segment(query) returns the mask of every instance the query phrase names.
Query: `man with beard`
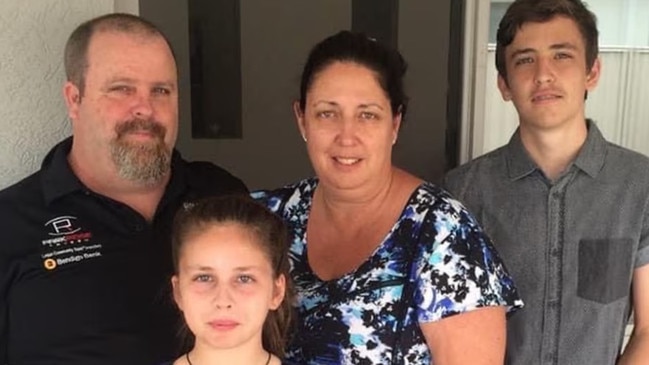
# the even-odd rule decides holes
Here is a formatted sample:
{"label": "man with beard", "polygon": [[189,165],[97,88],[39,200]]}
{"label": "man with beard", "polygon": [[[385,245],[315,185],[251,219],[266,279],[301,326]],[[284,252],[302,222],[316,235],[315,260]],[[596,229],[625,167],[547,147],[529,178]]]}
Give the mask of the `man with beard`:
{"label": "man with beard", "polygon": [[176,209],[204,196],[247,192],[242,182],[217,166],[203,162],[187,163],[173,147],[177,136],[178,116],[177,68],[173,53],[164,35],[151,24],[133,15],[110,14],[83,23],[71,35],[64,50],[67,79],[63,92],[72,126],[72,136],[54,147],[46,157],[39,172],[0,192],[0,316],[0,364],[112,364],[153,364],[177,356],[175,343],[176,317],[169,289],[169,278],[172,273],[169,229]]}

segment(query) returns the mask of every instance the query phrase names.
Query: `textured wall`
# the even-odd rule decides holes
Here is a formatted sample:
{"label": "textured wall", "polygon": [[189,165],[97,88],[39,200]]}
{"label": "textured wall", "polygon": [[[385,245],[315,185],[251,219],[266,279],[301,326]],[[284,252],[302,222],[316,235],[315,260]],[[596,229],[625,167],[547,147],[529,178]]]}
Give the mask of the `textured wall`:
{"label": "textured wall", "polygon": [[74,27],[83,21],[100,14],[112,12],[114,8],[114,0],[46,0],[32,1],[2,0],[0,7],[0,188],[10,185],[38,169],[42,159],[52,145],[71,133],[61,93],[64,77],[62,59],[63,47],[68,36]]}

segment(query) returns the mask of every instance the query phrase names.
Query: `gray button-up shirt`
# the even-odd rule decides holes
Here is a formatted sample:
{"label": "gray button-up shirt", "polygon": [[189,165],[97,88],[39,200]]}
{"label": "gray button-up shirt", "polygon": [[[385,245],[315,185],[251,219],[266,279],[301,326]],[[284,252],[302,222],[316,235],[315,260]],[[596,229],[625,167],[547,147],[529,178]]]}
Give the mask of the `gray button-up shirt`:
{"label": "gray button-up shirt", "polygon": [[605,141],[595,124],[588,121],[588,136],[575,161],[555,182],[548,180],[527,154],[517,130],[507,145],[451,171],[445,178],[445,187],[473,212],[493,241],[513,277],[526,306],[508,320],[507,364],[613,365],[620,350],[630,309],[631,282],[634,269],[649,263],[649,158]]}

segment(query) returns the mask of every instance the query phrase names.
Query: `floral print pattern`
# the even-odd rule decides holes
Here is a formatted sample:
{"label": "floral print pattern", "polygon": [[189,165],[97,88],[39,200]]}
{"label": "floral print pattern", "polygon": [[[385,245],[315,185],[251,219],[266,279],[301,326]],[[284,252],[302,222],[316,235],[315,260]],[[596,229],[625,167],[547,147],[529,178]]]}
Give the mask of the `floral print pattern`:
{"label": "floral print pattern", "polygon": [[285,364],[431,364],[431,356],[418,324],[434,321],[484,306],[507,306],[510,311],[522,305],[512,280],[492,245],[475,220],[460,203],[443,190],[430,183],[423,183],[414,191],[399,218],[383,241],[368,259],[354,271],[339,278],[328,281],[320,280],[310,268],[307,258],[306,228],[313,196],[318,180],[313,178],[270,192],[261,191],[252,194],[287,221],[291,242],[290,248],[291,274],[297,295],[297,327],[287,350]]}

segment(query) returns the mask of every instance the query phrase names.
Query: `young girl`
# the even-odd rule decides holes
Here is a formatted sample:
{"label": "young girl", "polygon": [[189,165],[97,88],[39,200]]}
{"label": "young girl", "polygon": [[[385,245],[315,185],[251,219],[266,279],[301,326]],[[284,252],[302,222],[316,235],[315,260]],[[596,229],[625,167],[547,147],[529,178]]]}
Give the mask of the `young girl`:
{"label": "young girl", "polygon": [[175,271],[172,281],[174,298],[185,319],[189,350],[176,360],[172,365],[201,365],[224,364],[259,365],[279,365],[284,352],[285,339],[291,314],[287,237],[282,221],[264,207],[246,196],[208,198],[180,212],[174,223],[172,238],[172,252]]}

